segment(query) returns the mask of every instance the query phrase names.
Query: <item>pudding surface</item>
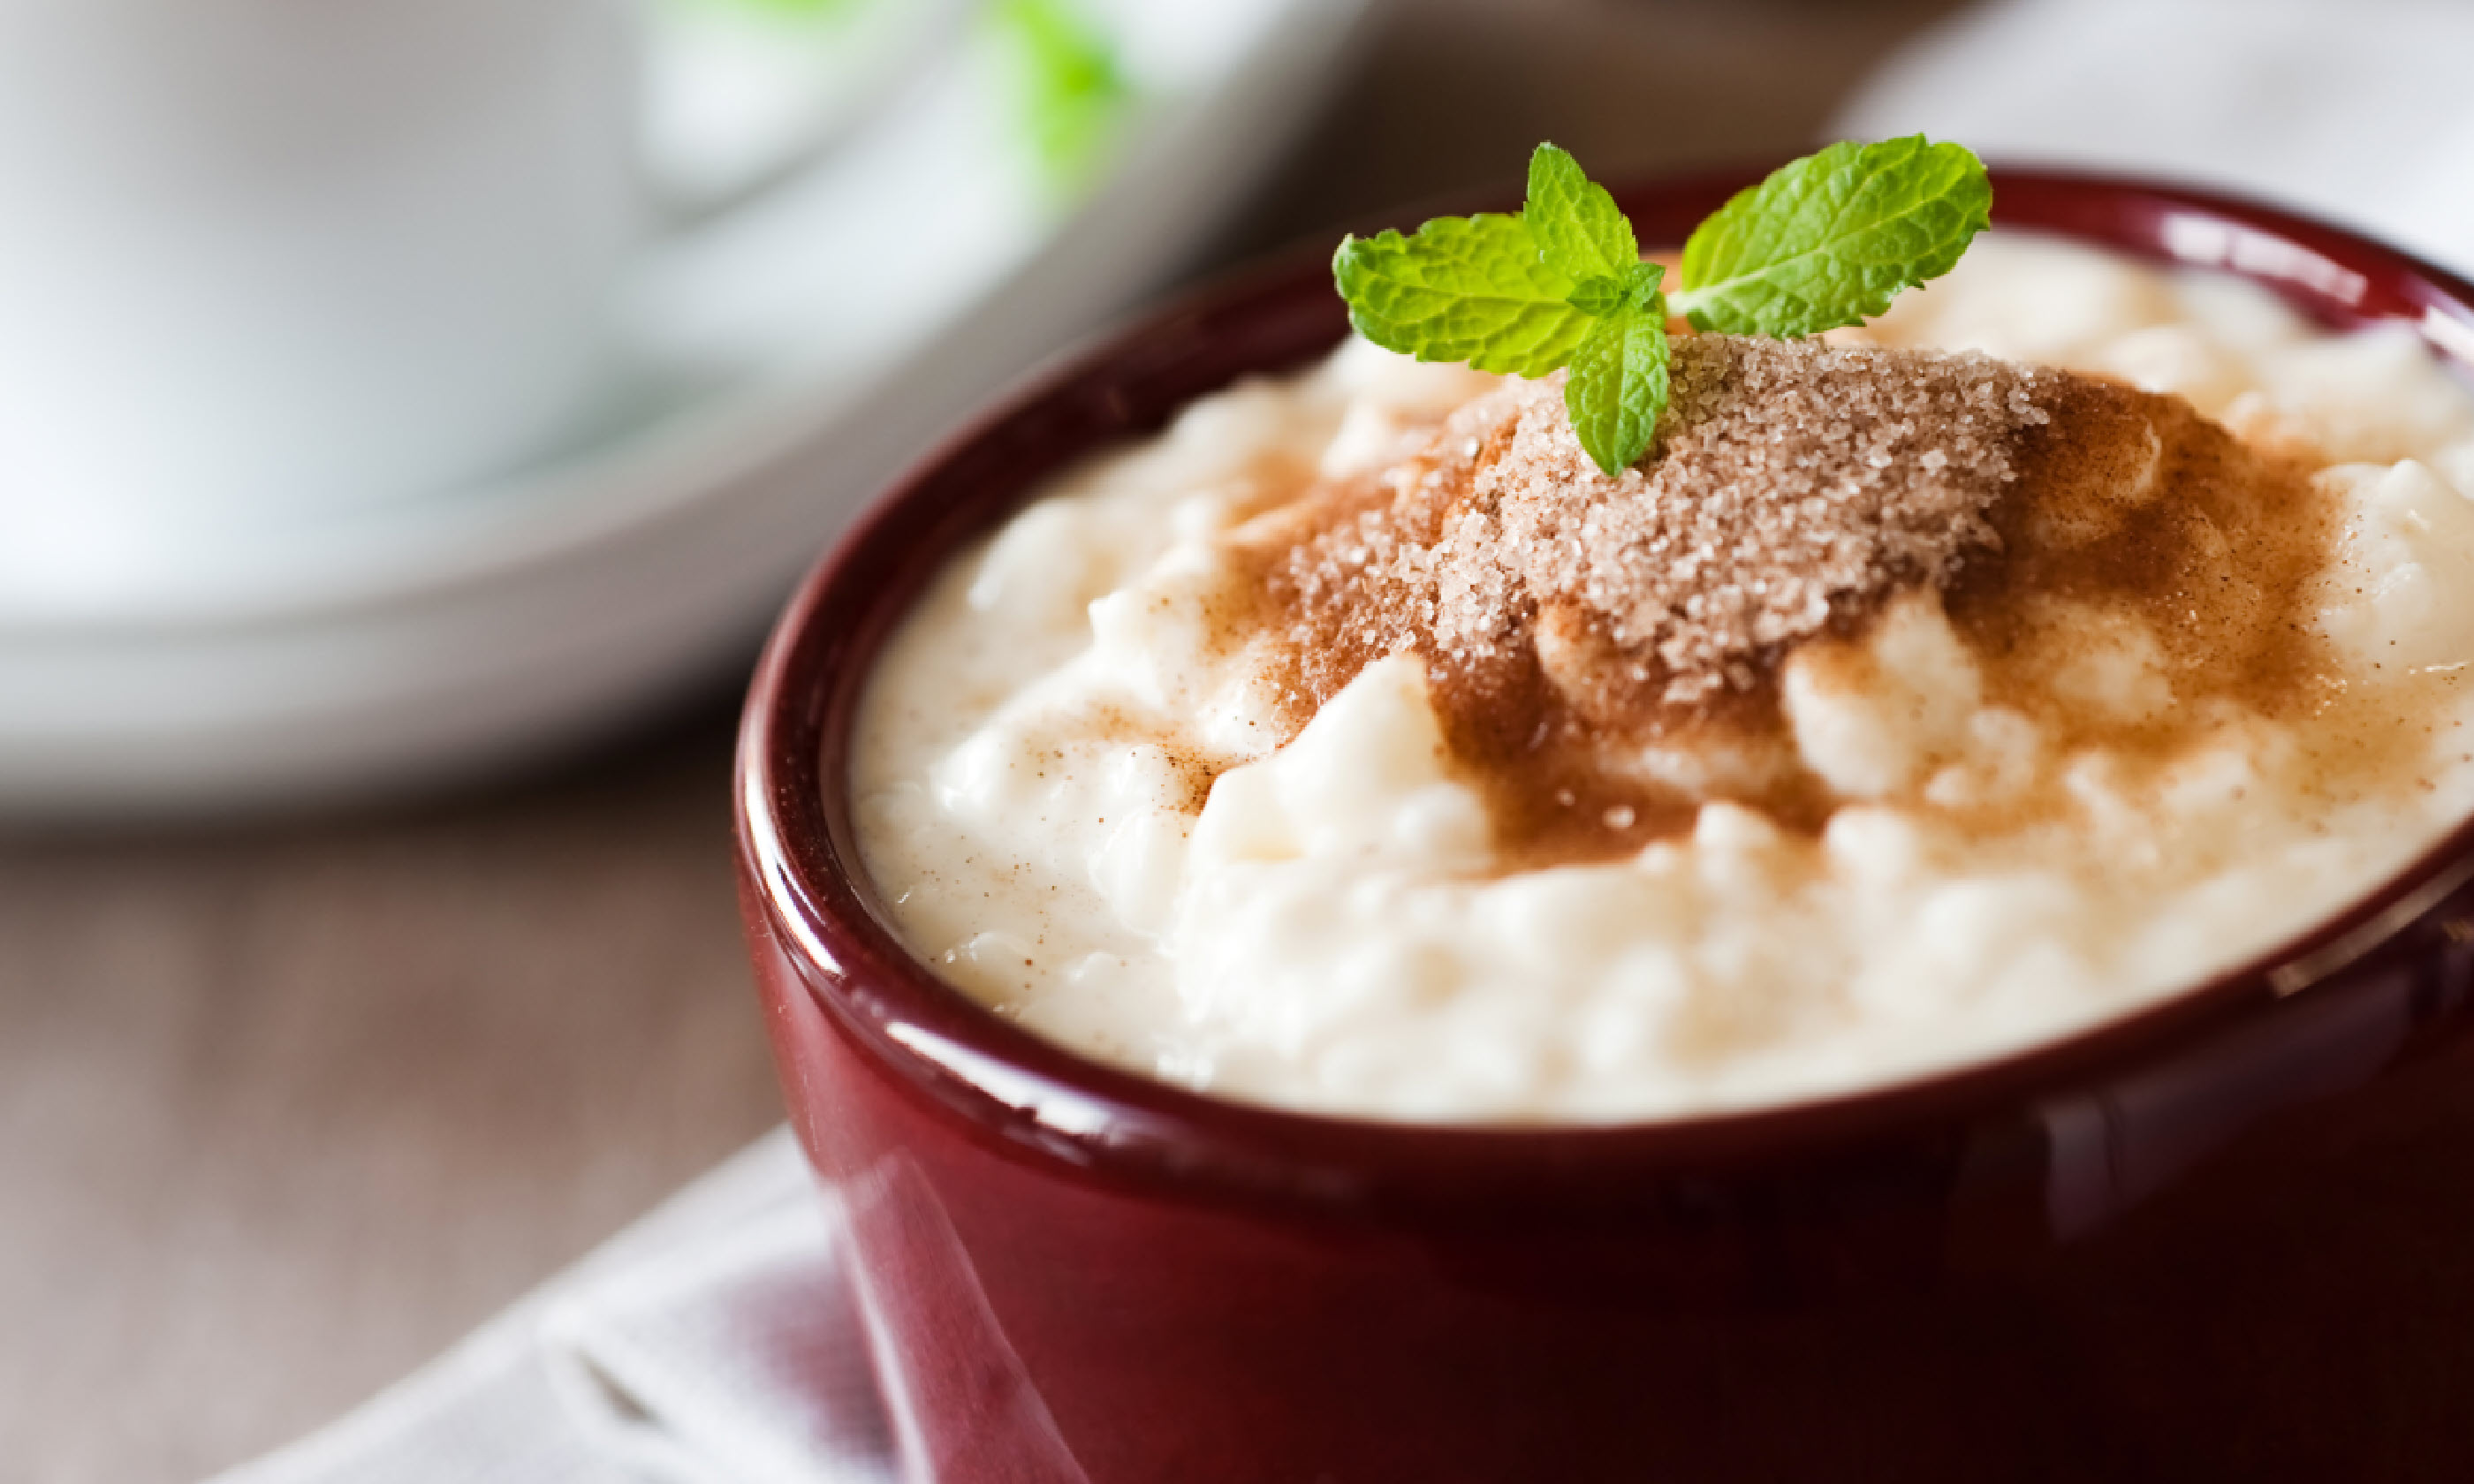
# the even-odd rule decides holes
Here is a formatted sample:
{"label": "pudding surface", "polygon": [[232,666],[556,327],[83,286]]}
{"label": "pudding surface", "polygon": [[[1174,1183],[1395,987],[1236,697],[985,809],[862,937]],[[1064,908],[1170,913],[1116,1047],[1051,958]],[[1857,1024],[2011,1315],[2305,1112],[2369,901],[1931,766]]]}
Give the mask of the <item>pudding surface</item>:
{"label": "pudding surface", "polygon": [[1674,397],[1651,456],[1613,481],[1581,459],[1553,387],[1409,362],[1353,342],[1313,371],[1204,398],[1158,439],[1072,472],[944,574],[882,658],[862,709],[852,778],[866,866],[905,940],[947,979],[1035,1030],[1109,1061],[1222,1095],[1322,1111],[1440,1121],[1608,1121],[1770,1104],[1889,1082],[2063,1035],[2266,951],[2365,893],[2473,809],[2474,508],[2474,402],[2404,330],[2331,337],[2239,281],[2172,277],[2086,250],[1998,235],[1873,325],[1808,344],[1679,337]]}

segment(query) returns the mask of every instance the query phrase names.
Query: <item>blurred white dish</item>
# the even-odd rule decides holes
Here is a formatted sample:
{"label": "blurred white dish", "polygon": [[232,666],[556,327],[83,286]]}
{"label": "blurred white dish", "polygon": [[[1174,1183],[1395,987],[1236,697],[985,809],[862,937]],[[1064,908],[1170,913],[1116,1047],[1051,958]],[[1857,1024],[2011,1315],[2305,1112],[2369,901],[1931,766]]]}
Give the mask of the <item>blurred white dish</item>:
{"label": "blurred white dish", "polygon": [[1918,131],[1962,140],[1986,156],[2189,179],[2320,212],[2463,273],[2474,268],[2474,105],[2467,101],[2464,60],[2474,45],[2474,8],[2455,0],[2001,0],[1967,7],[1910,38],[1840,110],[1830,131],[1836,137],[1879,137]]}
{"label": "blurred white dish", "polygon": [[341,505],[382,503],[470,481],[569,438],[609,393],[619,289],[653,224],[638,145],[638,32],[625,0],[374,0],[304,8],[296,0],[10,0],[0,13],[0,587],[117,542],[129,529],[209,529],[228,520],[314,519]]}
{"label": "blurred white dish", "polygon": [[1278,153],[1336,70],[1365,0],[1120,0],[1106,8],[1135,95],[1120,151],[1070,210],[1055,209],[1010,151],[1015,131],[978,43],[957,48],[805,177],[652,265],[636,297],[652,372],[637,406],[613,412],[618,433],[492,487],[205,541],[119,548],[0,590],[0,807],[24,816],[211,809],[367,795],[433,784],[551,753],[722,677],[751,647],[791,582],[876,486],[958,417],[1026,367],[1153,288]]}

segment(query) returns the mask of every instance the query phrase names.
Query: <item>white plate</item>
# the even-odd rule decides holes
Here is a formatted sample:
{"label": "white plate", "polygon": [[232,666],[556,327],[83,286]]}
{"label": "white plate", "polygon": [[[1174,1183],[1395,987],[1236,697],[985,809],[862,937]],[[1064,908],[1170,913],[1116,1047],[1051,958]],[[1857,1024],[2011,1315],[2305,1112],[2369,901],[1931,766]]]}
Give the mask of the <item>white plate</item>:
{"label": "white plate", "polygon": [[1060,208],[1010,152],[1009,127],[976,43],[956,49],[777,196],[648,263],[636,307],[648,349],[647,392],[605,441],[504,483],[300,529],[263,531],[210,549],[132,549],[53,591],[0,592],[0,807],[23,816],[214,809],[369,795],[431,785],[551,753],[708,683],[743,662],[790,585],[874,489],[955,420],[1026,368],[1155,288],[1278,154],[1335,73],[1365,0],[1124,0],[1106,9],[1137,92],[1121,149],[1087,194]]}

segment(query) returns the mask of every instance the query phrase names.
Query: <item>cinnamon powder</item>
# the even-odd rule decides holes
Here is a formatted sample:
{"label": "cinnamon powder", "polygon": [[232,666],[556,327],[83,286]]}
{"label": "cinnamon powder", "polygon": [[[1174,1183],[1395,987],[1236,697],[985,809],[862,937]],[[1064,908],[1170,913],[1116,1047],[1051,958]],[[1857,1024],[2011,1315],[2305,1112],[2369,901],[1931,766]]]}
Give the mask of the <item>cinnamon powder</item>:
{"label": "cinnamon powder", "polygon": [[[1297,727],[1375,658],[1419,652],[1447,741],[1490,793],[1502,843],[1514,857],[1581,858],[1613,853],[1687,826],[1704,798],[1735,797],[1793,827],[1817,828],[1834,802],[1796,763],[1775,695],[1778,665],[1800,643],[1856,634],[1897,591],[1939,587],[2000,693],[2039,693],[2021,666],[2054,663],[2053,636],[2033,632],[2039,595],[2124,601],[2171,636],[2178,690],[2295,690],[2315,658],[2296,608],[2303,582],[2325,556],[2326,523],[2310,519],[2299,467],[2254,451],[2180,402],[2106,380],[1955,353],[1701,335],[1675,340],[1669,402],[1650,455],[1613,479],[1580,450],[1554,379],[1510,383],[1414,440],[1382,470],[1317,485],[1240,530],[1236,548],[1256,569],[1273,655]],[[1640,761],[1661,750],[1736,758],[1727,776],[1680,781]]]}

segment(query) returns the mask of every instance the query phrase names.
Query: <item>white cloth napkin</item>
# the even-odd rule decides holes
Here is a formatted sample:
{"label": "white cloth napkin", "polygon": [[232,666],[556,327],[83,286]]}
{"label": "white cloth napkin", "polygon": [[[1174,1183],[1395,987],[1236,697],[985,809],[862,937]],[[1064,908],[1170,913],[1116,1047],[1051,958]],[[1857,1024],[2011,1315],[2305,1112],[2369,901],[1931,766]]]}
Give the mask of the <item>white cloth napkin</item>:
{"label": "white cloth napkin", "polygon": [[2002,158],[2125,168],[2235,189],[2336,219],[2462,272],[2474,269],[2474,5],[2464,0],[1994,0],[1928,32],[1882,67],[1836,119],[1833,133],[1864,139],[1922,131]]}
{"label": "white cloth napkin", "polygon": [[888,1484],[900,1473],[844,1264],[840,1203],[813,1178],[788,1130],[778,1130],[707,1175],[429,1365],[331,1425],[212,1484]]}

